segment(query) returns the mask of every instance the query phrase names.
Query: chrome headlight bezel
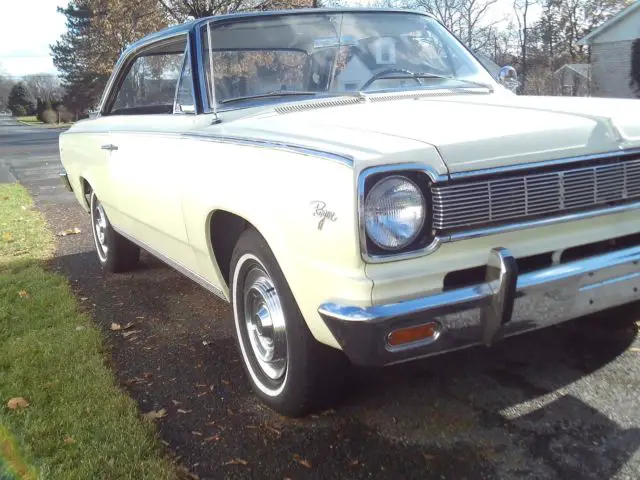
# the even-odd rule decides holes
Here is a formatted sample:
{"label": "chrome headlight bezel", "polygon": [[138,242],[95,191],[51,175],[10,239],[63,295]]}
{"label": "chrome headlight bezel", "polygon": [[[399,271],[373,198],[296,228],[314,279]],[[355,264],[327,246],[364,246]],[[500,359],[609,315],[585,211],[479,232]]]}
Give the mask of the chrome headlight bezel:
{"label": "chrome headlight bezel", "polygon": [[[371,167],[362,171],[358,178],[358,197],[357,202],[359,234],[359,241],[362,259],[367,263],[380,263],[401,260],[421,256],[437,249],[439,242],[432,229],[432,205],[430,191],[431,183],[444,180],[444,176],[439,175],[428,167],[422,164],[394,164],[382,166]],[[366,197],[373,185],[382,179],[390,176],[401,176],[406,177],[419,187],[425,201],[426,209],[425,217],[422,228],[414,240],[403,248],[396,250],[390,250],[384,249],[374,243],[369,237],[366,230],[364,210]]]}
{"label": "chrome headlight bezel", "polygon": [[[398,174],[384,176],[373,182],[365,196],[364,207],[363,211],[365,224],[365,232],[369,241],[373,242],[379,248],[387,252],[394,252],[401,251],[411,245],[421,233],[423,229],[427,214],[427,202],[424,193],[418,184],[413,180],[407,176]],[[416,200],[421,211],[421,215],[411,227],[411,233],[403,240],[399,240],[399,245],[393,245],[385,244],[380,238],[376,238],[376,233],[369,224],[370,215],[368,211],[370,206],[369,203],[376,201],[371,198],[381,188],[390,182],[394,182],[398,185],[404,184],[407,188],[412,190],[417,196]],[[380,213],[376,213],[377,218],[378,222],[380,218]],[[396,238],[401,236],[397,230]]]}

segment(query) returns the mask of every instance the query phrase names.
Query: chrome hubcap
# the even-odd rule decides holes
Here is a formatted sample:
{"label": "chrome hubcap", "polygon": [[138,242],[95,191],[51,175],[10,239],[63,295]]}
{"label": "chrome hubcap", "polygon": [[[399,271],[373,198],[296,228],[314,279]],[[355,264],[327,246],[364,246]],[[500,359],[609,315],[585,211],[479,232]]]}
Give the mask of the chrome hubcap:
{"label": "chrome hubcap", "polygon": [[93,225],[96,242],[99,253],[102,258],[106,258],[108,251],[108,247],[106,237],[107,224],[106,215],[101,204],[94,205],[94,212]]}
{"label": "chrome hubcap", "polygon": [[263,373],[271,380],[278,380],[286,373],[287,361],[286,329],[281,304],[273,282],[262,269],[255,267],[247,274],[244,292],[244,317],[247,336],[255,358]]}

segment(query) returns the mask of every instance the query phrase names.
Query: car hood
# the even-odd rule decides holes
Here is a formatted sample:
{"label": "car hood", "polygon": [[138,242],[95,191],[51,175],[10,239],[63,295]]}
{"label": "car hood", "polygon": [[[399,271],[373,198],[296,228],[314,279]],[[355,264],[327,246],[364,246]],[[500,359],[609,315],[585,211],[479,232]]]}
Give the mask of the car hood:
{"label": "car hood", "polygon": [[227,124],[229,134],[284,140],[317,148],[344,152],[348,147],[368,152],[391,150],[403,140],[428,144],[436,148],[450,173],[490,168],[516,163],[527,163],[615,151],[622,149],[640,147],[640,121],[637,116],[640,101],[635,100],[559,97],[535,97],[508,95],[480,95],[465,94],[445,97],[378,101],[349,105],[309,109],[256,117],[250,116]]}

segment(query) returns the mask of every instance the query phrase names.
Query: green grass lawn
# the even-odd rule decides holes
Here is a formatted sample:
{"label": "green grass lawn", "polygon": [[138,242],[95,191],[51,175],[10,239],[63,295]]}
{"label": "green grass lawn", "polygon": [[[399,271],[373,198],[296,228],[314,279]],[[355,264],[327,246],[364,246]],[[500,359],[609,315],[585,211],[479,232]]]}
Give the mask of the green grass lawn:
{"label": "green grass lawn", "polygon": [[47,124],[39,120],[38,120],[36,116],[23,116],[19,117],[16,117],[17,121],[26,125],[33,126],[38,126],[46,128],[54,128],[68,126],[73,124],[71,123],[59,123]]}
{"label": "green grass lawn", "polygon": [[36,116],[22,116],[20,117],[16,117],[17,121],[27,124],[43,124],[43,122],[39,120],[38,120]]}
{"label": "green grass lawn", "polygon": [[[45,261],[53,252],[54,238],[23,187],[14,185],[0,185],[0,478],[4,480],[40,478],[53,479],[175,479],[175,467],[163,456],[154,425],[141,417],[134,402],[117,388],[114,375],[105,365],[106,354],[100,332],[86,315],[81,313],[65,279],[46,270]],[[25,407],[12,409],[7,404],[14,398],[22,398],[29,404]]]}

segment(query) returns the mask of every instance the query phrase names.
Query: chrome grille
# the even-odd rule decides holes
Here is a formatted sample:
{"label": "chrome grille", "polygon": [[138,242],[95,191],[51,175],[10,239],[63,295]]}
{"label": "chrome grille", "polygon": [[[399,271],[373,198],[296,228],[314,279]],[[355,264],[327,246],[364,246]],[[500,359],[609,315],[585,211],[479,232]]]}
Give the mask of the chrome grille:
{"label": "chrome grille", "polygon": [[640,158],[626,161],[578,168],[566,168],[554,172],[533,173],[446,186],[433,185],[431,188],[433,200],[433,227],[438,230],[449,230],[488,224],[503,223],[529,217],[549,216],[561,214],[567,211],[589,209],[611,203],[617,203],[640,198]]}

